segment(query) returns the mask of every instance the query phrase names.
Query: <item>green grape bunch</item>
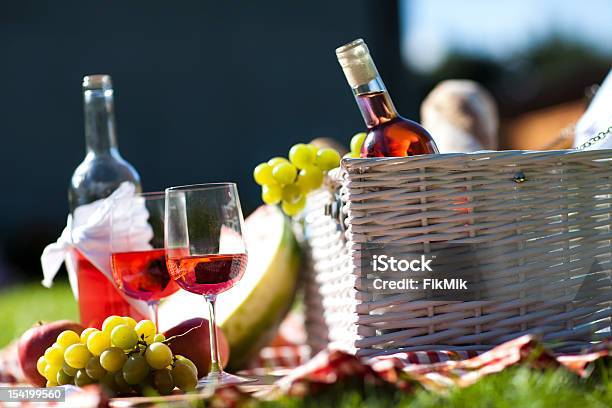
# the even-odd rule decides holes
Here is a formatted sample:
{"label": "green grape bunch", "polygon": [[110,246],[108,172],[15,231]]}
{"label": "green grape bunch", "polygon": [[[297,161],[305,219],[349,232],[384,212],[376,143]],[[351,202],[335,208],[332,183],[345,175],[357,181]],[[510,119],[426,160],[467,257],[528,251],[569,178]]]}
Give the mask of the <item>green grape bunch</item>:
{"label": "green grape bunch", "polygon": [[255,180],[262,188],[261,196],[264,203],[271,205],[279,204],[286,215],[294,216],[300,213],[304,208],[308,192],[318,189],[322,185],[325,173],[330,170],[339,166],[340,162],[340,154],[333,148],[318,148],[312,144],[299,143],[290,148],[288,159],[281,157],[275,157],[255,167],[253,174]]}
{"label": "green grape bunch", "polygon": [[355,134],[351,139],[350,144],[350,152],[343,156],[343,158],[361,158],[360,154],[362,147],[367,135],[363,132]]}
{"label": "green grape bunch", "polygon": [[194,390],[198,379],[196,366],[188,359],[182,356],[173,354],[168,344],[173,338],[166,339],[164,335],[158,332],[155,324],[149,320],[136,321],[130,317],[110,316],[103,321],[102,330],[86,328],[79,336],[75,331],[67,330],[59,334],[55,343],[47,349],[37,362],[37,371],[47,379],[46,386],[75,385],[81,387],[95,383],[99,384],[112,395],[151,394],[168,395],[178,388],[185,392]]}

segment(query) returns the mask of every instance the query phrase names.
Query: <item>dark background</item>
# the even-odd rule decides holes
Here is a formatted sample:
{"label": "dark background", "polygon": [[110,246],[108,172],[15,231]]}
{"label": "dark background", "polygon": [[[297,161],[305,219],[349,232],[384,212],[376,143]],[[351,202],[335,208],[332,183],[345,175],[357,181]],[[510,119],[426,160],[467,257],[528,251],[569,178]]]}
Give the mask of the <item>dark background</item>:
{"label": "dark background", "polygon": [[[528,63],[510,67],[477,57],[450,55],[446,64],[428,75],[412,73],[400,60],[398,2],[353,0],[294,2],[281,1],[239,2],[185,1],[177,2],[147,1],[13,1],[0,3],[0,93],[1,180],[0,221],[0,285],[27,275],[38,278],[40,274],[38,257],[44,245],[59,237],[67,212],[67,187],[70,176],[84,156],[81,77],[89,73],[111,73],[114,84],[119,147],[123,156],[139,170],[145,191],[159,190],[171,185],[220,181],[237,181],[246,214],[260,204],[259,190],[251,178],[251,168],[275,155],[286,155],[290,145],[326,135],[347,145],[351,136],[362,129],[363,123],[333,52],[336,47],[361,36],[366,40],[397,107],[405,116],[418,119],[418,106],[423,97],[439,79],[451,77],[477,78],[499,98],[502,119],[529,109],[580,97],[585,86],[601,80],[609,67],[609,59],[581,51],[565,66],[568,44],[542,46],[548,58],[523,58]],[[539,68],[559,72],[559,66],[564,67],[551,83],[544,74],[538,93],[527,100],[507,98],[509,90],[516,90]],[[576,70],[586,70],[588,74],[576,76]]]}

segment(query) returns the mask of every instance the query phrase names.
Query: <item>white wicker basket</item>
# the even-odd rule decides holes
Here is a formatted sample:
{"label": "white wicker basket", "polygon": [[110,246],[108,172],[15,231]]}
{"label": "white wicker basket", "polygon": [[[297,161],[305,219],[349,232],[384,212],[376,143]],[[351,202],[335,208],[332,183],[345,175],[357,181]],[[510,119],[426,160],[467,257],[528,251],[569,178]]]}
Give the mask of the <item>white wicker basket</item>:
{"label": "white wicker basket", "polygon": [[[539,152],[511,151],[465,154],[446,154],[398,158],[343,160],[340,176],[346,231],[323,210],[335,199],[331,189],[322,189],[310,195],[304,217],[304,236],[310,250],[311,270],[306,283],[307,327],[310,343],[316,351],[329,343],[361,355],[372,355],[408,350],[483,350],[528,332],[540,333],[544,340],[560,350],[576,349],[610,335],[612,241],[612,150],[592,151],[553,151]],[[469,250],[492,251],[497,255],[488,261],[484,284],[500,294],[494,300],[454,301],[415,300],[405,293],[372,294],[366,289],[373,276],[361,273],[362,245],[370,243],[396,243],[427,253],[436,245],[461,244]],[[568,294],[575,280],[586,275],[594,277],[596,296],[577,300]],[[544,281],[555,282],[554,289],[543,299],[529,296],[525,290]]]}

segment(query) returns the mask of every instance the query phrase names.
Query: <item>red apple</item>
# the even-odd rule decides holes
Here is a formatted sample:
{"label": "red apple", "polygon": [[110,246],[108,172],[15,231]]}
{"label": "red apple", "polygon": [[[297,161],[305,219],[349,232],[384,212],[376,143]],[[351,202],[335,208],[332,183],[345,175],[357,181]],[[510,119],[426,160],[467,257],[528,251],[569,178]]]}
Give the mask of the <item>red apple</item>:
{"label": "red apple", "polygon": [[85,329],[80,324],[66,320],[61,320],[45,324],[41,322],[26,331],[20,338],[18,342],[18,354],[19,362],[25,377],[29,383],[35,386],[43,387],[46,383],[46,379],[37,372],[37,360],[46,350],[50,346],[56,341],[58,335],[65,330],[72,330],[79,334]]}
{"label": "red apple", "polygon": [[[198,377],[200,378],[206,375],[210,368],[210,353],[209,324],[208,320],[201,318],[194,318],[185,321],[163,333],[167,340],[174,336],[178,336],[170,340],[169,346],[174,354],[181,355],[191,360],[196,366],[198,370]],[[220,328],[217,328],[219,349],[223,368],[229,360],[229,344],[224,334]],[[186,333],[180,337],[179,335]]]}

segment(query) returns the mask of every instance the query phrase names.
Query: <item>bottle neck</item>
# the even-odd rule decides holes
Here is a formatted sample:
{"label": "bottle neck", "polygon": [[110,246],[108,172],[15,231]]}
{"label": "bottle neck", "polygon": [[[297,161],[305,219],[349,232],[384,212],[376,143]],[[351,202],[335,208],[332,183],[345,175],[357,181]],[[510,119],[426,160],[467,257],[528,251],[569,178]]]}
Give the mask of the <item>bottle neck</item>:
{"label": "bottle neck", "polygon": [[368,47],[362,39],[357,39],[336,49],[336,55],[339,63],[342,68],[348,83],[351,88],[357,102],[359,108],[368,128],[372,128],[389,121],[398,116],[394,106],[387,91],[370,54]]}
{"label": "bottle neck", "polygon": [[87,153],[100,154],[112,154],[117,151],[117,147],[114,116],[113,89],[103,89],[84,89],[84,108],[86,145]]}
{"label": "bottle neck", "polygon": [[380,76],[376,76],[376,78],[366,84],[360,86],[352,89],[358,106],[361,113],[368,128],[373,128],[391,120],[397,117],[398,114]]}

